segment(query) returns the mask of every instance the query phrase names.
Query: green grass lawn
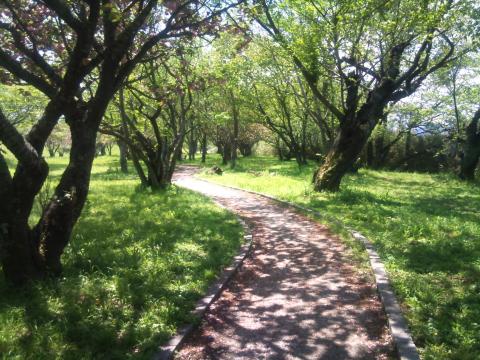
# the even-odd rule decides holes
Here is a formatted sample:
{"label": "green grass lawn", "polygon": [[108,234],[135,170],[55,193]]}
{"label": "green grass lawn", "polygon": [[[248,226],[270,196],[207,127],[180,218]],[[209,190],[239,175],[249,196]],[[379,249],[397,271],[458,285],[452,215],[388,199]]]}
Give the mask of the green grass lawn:
{"label": "green grass lawn", "polygon": [[[203,177],[215,182],[266,193],[316,210],[325,215],[324,220],[338,219],[348,226],[360,231],[373,241],[388,270],[396,292],[401,300],[416,342],[424,359],[480,359],[480,184],[465,184],[448,175],[438,175],[366,170],[347,176],[342,184],[341,192],[334,194],[314,193],[311,184],[313,165],[299,169],[295,162],[280,162],[272,158],[240,158],[237,169],[233,171],[224,166],[225,173],[221,176],[204,173]],[[218,156],[212,156],[207,163],[208,167],[219,163]]]}
{"label": "green grass lawn", "polygon": [[[181,324],[193,321],[190,311],[223,266],[229,263],[241,244],[242,229],[234,216],[219,208],[203,197],[192,192],[174,187],[164,192],[152,193],[138,188],[138,180],[132,175],[122,175],[117,170],[118,162],[116,157],[100,157],[95,161],[89,199],[63,258],[64,272],[63,279],[38,283],[28,289],[17,291],[8,288],[0,273],[0,359],[123,359],[136,358],[149,359],[157,346],[168,339]],[[67,158],[49,159],[52,188],[65,166]]]}

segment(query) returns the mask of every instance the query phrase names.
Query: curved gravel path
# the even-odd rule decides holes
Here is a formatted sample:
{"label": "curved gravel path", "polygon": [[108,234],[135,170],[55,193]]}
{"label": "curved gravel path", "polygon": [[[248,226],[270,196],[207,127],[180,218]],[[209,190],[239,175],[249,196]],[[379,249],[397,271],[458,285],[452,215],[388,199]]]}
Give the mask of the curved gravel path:
{"label": "curved gravel path", "polygon": [[345,246],[322,225],[290,208],[263,197],[232,189],[194,178],[197,169],[190,167],[180,167],[174,178],[178,185],[207,195],[225,207],[241,216],[252,228],[255,243],[252,255],[245,262],[242,270],[207,313],[201,325],[186,342],[177,354],[175,359],[388,359],[394,355],[384,313],[373,284],[356,271],[355,265],[346,254]]}

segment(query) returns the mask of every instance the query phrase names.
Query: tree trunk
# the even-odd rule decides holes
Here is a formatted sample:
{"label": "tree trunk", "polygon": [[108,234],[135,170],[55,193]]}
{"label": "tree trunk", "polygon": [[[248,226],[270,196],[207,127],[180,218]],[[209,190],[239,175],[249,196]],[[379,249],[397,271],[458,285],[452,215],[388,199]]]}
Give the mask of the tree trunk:
{"label": "tree trunk", "polygon": [[[381,83],[379,87],[369,93],[366,101],[357,111],[358,93],[358,82],[354,73],[347,80],[347,89],[346,112],[340,118],[340,128],[333,145],[329,151],[323,165],[318,169],[314,175],[314,189],[317,191],[330,191],[334,192],[339,190],[341,180],[344,175],[353,168],[372,132],[378,123],[384,116],[384,110],[389,100],[389,98],[395,89],[395,83],[392,79],[387,79]],[[391,73],[392,78],[396,77],[395,73]]]}
{"label": "tree trunk", "polygon": [[99,126],[110,100],[114,93],[113,87],[110,81],[104,81],[109,76],[104,76],[100,83],[94,98],[85,106],[80,103],[73,109],[66,109],[65,117],[70,129],[72,141],[69,163],[60,180],[50,201],[45,208],[37,224],[32,230],[33,238],[31,242],[37,248],[41,258],[41,268],[45,273],[58,276],[61,272],[61,256],[70,239],[71,233],[74,226],[79,218],[88,194],[91,170],[96,151],[96,138]]}
{"label": "tree trunk", "polygon": [[89,188],[90,176],[92,166],[95,155],[95,145],[97,128],[81,121],[71,122],[72,147],[70,153],[70,161],[62,176],[52,199],[44,211],[36,228],[39,239],[39,250],[42,255],[46,271],[58,276],[61,272],[61,265],[60,258],[70,239],[72,229],[80,215],[86,200]]}
{"label": "tree trunk", "polygon": [[296,149],[294,153],[295,153],[295,158],[297,163],[299,167],[301,167],[307,164],[306,158],[305,154],[304,154],[302,149]]}
{"label": "tree trunk", "polygon": [[[17,157],[18,165],[12,178],[8,166],[0,151],[0,258],[6,280],[12,284],[19,285],[43,275],[39,265],[40,255],[33,233],[29,226],[28,221],[33,205],[35,197],[39,192],[48,174],[48,165],[41,156],[45,142],[53,126],[48,129],[43,139],[22,136],[6,118],[0,110],[0,129],[1,141]],[[56,106],[51,106],[51,119],[57,121],[61,114]],[[47,106],[46,115],[53,101]]]}
{"label": "tree trunk", "polygon": [[202,149],[202,153],[201,162],[204,163],[206,162],[207,148],[207,137],[206,133],[204,133],[202,139],[202,145],[201,143]]}
{"label": "tree trunk", "polygon": [[122,141],[120,140],[117,142],[118,144],[120,155],[120,166],[121,172],[127,174],[128,172],[127,150],[127,148],[126,144]]}
{"label": "tree trunk", "polygon": [[233,127],[233,132],[232,147],[231,152],[232,150],[231,161],[231,168],[234,169],[236,165],[237,155],[238,140],[239,132],[239,119],[237,106],[233,91],[231,89],[230,91],[231,103],[232,107]]}
{"label": "tree trunk", "polygon": [[183,159],[183,144],[184,142],[183,139],[179,145],[179,149],[176,153],[176,160],[178,161],[182,161]]}
{"label": "tree trunk", "polygon": [[134,150],[130,148],[130,152],[133,164],[138,176],[139,176],[141,183],[142,187],[147,187],[148,185],[148,180],[142,167],[140,163],[137,155]]}
{"label": "tree trunk", "polygon": [[307,117],[306,115],[303,119],[302,124],[302,132],[300,149],[301,155],[301,159],[302,165],[306,165],[307,163],[307,159],[306,161],[307,156],[306,141],[307,143],[306,137],[307,139],[307,128],[306,130],[307,122]]}
{"label": "tree trunk", "polygon": [[339,190],[341,180],[345,174],[353,168],[374,127],[371,123],[363,124],[358,120],[345,123],[340,128],[338,135],[323,164],[314,175],[314,189],[317,191],[329,191],[334,192]]}
{"label": "tree trunk", "polygon": [[242,155],[242,156],[247,157],[252,155],[253,149],[253,144],[244,142],[244,143],[239,144],[239,150]]}
{"label": "tree trunk", "polygon": [[44,274],[41,268],[40,254],[36,245],[37,241],[35,237],[35,233],[29,228],[28,220],[33,203],[33,199],[40,189],[48,173],[48,168],[46,164],[38,168],[30,167],[28,169],[23,166],[17,168],[17,173],[22,174],[22,178],[29,184],[29,187],[19,186],[17,182],[13,182],[9,175],[4,172],[9,170],[1,154],[0,155],[0,166],[3,186],[0,190],[0,197],[2,200],[0,207],[0,257],[5,277],[9,283],[17,285],[23,284],[29,280],[43,277]]}
{"label": "tree trunk", "polygon": [[479,125],[480,119],[480,107],[474,115],[470,123],[466,129],[466,141],[464,145],[463,158],[462,156],[459,177],[464,180],[474,180],[476,168],[479,162],[480,156],[480,129]]}
{"label": "tree trunk", "polygon": [[193,130],[191,130],[189,136],[189,145],[188,149],[189,151],[188,156],[189,160],[195,160],[195,155],[197,151],[198,146],[198,142],[197,138],[196,138]]}
{"label": "tree trunk", "polygon": [[231,148],[231,144],[225,144],[221,147],[223,148],[222,159],[222,164],[224,165],[228,164],[228,163],[231,159],[232,152]]}
{"label": "tree trunk", "polygon": [[384,164],[385,161],[388,154],[389,153],[385,153],[384,141],[384,137],[381,133],[374,141],[374,159],[373,166],[376,170],[377,169],[381,168]]}

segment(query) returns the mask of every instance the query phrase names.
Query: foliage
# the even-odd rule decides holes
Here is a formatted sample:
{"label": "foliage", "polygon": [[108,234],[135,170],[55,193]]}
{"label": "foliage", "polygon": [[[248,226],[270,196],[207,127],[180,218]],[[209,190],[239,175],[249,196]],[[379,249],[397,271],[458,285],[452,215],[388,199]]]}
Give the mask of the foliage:
{"label": "foliage", "polygon": [[8,120],[13,124],[17,126],[22,133],[26,133],[31,127],[34,122],[40,117],[46,102],[45,96],[44,96],[37,90],[34,87],[26,85],[6,85],[0,83],[0,101],[1,107],[8,117]]}

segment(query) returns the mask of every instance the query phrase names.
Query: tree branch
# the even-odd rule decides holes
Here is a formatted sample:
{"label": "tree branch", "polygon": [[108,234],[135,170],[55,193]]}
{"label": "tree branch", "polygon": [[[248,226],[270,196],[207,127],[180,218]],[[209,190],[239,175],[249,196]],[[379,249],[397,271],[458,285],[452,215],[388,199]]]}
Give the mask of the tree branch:
{"label": "tree branch", "polygon": [[74,15],[71,11],[69,6],[64,1],[60,0],[43,0],[46,6],[52,10],[76,32],[78,33],[82,32],[84,27],[82,22],[77,18]]}
{"label": "tree branch", "polygon": [[0,49],[0,65],[6,69],[15,76],[24,81],[30,84],[51,98],[55,95],[56,89],[52,86],[46,81],[42,78],[30,72],[25,69],[16,61],[2,49]]}
{"label": "tree branch", "polygon": [[41,169],[47,166],[45,162],[33,147],[17,130],[5,117],[2,110],[0,108],[0,141],[4,143],[6,147],[10,150],[20,163],[29,167]]}
{"label": "tree branch", "polygon": [[330,111],[340,120],[342,121],[345,115],[334,105],[327,99],[327,97],[320,92],[317,85],[317,77],[309,71],[298,57],[290,49],[284,37],[276,25],[271,15],[265,0],[261,0],[261,3],[269,25],[267,25],[257,18],[256,21],[289,53],[295,64],[299,69],[305,78],[315,97]]}

